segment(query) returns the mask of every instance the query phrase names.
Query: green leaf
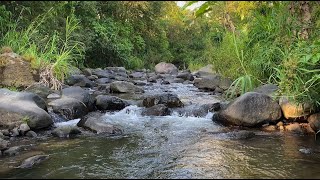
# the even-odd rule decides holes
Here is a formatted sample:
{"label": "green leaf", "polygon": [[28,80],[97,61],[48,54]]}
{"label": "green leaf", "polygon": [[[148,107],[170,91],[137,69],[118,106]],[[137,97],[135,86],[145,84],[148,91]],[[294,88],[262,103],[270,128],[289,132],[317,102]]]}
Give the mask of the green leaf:
{"label": "green leaf", "polygon": [[196,12],[195,14],[197,18],[198,17],[202,15],[210,10],[209,7],[209,2],[204,2],[206,3],[202,4]]}

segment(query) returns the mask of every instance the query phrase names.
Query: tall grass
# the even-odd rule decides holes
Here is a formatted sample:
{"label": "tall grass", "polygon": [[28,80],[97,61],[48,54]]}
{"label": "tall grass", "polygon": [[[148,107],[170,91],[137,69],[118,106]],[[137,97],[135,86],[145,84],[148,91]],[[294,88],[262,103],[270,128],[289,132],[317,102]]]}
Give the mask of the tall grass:
{"label": "tall grass", "polygon": [[58,34],[56,30],[51,37],[39,33],[38,29],[46,19],[48,15],[52,12],[52,7],[50,10],[34,19],[30,25],[25,29],[19,30],[19,19],[14,20],[9,16],[5,19],[1,19],[0,24],[7,24],[8,26],[2,29],[2,35],[1,46],[7,46],[12,47],[13,51],[21,55],[25,60],[30,61],[32,68],[40,69],[40,71],[48,71],[40,73],[41,81],[53,89],[59,89],[66,77],[70,75],[71,67],[80,63],[77,61],[83,58],[84,45],[81,42],[73,40],[74,34],[79,27],[79,22],[73,14],[67,17],[65,23],[65,31],[63,35]]}

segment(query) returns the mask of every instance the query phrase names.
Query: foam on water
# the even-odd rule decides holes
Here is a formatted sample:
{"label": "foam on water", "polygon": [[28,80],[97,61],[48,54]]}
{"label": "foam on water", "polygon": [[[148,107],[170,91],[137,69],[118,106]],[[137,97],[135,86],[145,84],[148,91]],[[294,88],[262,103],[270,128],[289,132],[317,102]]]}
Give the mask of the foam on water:
{"label": "foam on water", "polygon": [[58,122],[54,124],[56,127],[65,126],[76,126],[77,124],[80,120],[81,119],[73,119],[75,120],[71,120],[64,122]]}

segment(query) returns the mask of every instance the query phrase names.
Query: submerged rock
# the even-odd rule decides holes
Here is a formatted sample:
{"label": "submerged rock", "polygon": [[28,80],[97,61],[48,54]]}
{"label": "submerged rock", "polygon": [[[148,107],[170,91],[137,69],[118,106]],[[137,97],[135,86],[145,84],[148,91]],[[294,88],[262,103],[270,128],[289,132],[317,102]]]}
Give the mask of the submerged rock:
{"label": "submerged rock", "polygon": [[295,133],[303,133],[303,131],[299,123],[293,123],[285,126],[285,130],[288,131]]}
{"label": "submerged rock", "polygon": [[121,129],[118,128],[113,125],[108,123],[103,119],[104,114],[97,112],[93,112],[91,113],[90,113],[84,117],[78,122],[77,126],[82,127],[86,129],[88,129],[98,134],[119,135],[123,133],[122,132]]}
{"label": "submerged rock", "polygon": [[147,108],[142,111],[142,115],[147,116],[163,116],[170,115],[170,111],[169,108],[162,104],[157,104],[159,105],[155,105],[151,107]]}
{"label": "submerged rock", "polygon": [[24,160],[21,164],[21,165],[16,168],[31,168],[35,165],[39,164],[44,161],[48,159],[49,157],[49,155],[35,155],[37,156],[33,156]]}
{"label": "submerged rock", "polygon": [[267,95],[254,92],[247,92],[233,101],[224,109],[214,114],[213,120],[221,123],[227,125],[235,125],[252,127],[253,126],[258,126],[270,122],[275,122],[281,118],[281,109],[277,102],[273,101],[271,97],[267,96]]}
{"label": "submerged rock", "polygon": [[311,115],[308,119],[308,121],[310,125],[311,128],[316,132],[318,132],[320,129],[320,113],[318,113]]}

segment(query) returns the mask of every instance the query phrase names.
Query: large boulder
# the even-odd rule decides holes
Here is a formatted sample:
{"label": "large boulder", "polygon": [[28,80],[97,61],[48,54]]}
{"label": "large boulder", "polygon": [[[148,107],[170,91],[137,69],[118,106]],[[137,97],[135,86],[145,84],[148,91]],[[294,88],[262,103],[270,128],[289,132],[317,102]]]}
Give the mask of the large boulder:
{"label": "large boulder", "polygon": [[170,111],[171,112],[168,107],[167,107],[163,104],[158,104],[156,105],[155,105],[151,107],[144,109],[141,114],[145,116],[163,116],[170,115]]}
{"label": "large boulder", "polygon": [[212,64],[208,64],[208,65],[201,68],[197,71],[193,73],[196,77],[200,77],[209,76],[217,73],[214,71],[213,70],[213,66]]}
{"label": "large boulder", "polygon": [[320,129],[320,113],[315,113],[317,114],[312,114],[312,115],[308,117],[308,121],[310,125],[311,128],[316,132],[318,132]]}
{"label": "large boulder", "polygon": [[14,53],[10,52],[11,53],[4,53],[0,55],[0,85],[8,86],[21,87],[26,87],[30,85],[35,83],[35,77],[36,73],[32,71],[31,65],[30,63],[25,61],[18,55]]}
{"label": "large boulder", "polygon": [[286,119],[291,119],[308,116],[309,115],[314,111],[314,107],[310,104],[306,103],[302,104],[296,104],[290,101],[285,97],[281,97],[279,100],[279,104],[281,107],[283,114]]}
{"label": "large boulder", "polygon": [[228,78],[225,78],[217,74],[215,75],[207,76],[200,78],[198,78],[194,79],[194,86],[195,86],[200,89],[213,90],[214,90],[218,87],[222,89],[222,90],[226,90],[231,86],[232,82],[232,80]]}
{"label": "large boulder", "polygon": [[85,104],[77,99],[64,96],[62,96],[62,98],[54,100],[47,104],[51,107],[52,107],[53,112],[62,116],[66,119],[70,120],[80,118],[87,114],[88,112],[88,110]]}
{"label": "large boulder", "polygon": [[129,82],[119,81],[115,81],[110,84],[110,89],[112,92],[119,93],[143,93],[144,91],[143,89],[139,87],[134,85],[133,83]]}
{"label": "large boulder", "polygon": [[199,106],[198,104],[190,105],[176,110],[180,115],[187,116],[201,117],[205,117],[209,112],[215,112],[221,109],[221,104],[219,103],[212,103],[210,104],[203,104]]}
{"label": "large boulder", "polygon": [[80,120],[77,125],[77,126],[82,127],[86,129],[88,129],[98,134],[117,135],[123,134],[122,133],[121,129],[118,128],[113,125],[106,122],[103,118],[104,118],[104,114],[97,112],[91,112]]}
{"label": "large boulder", "polygon": [[158,104],[163,104],[170,108],[181,107],[183,107],[183,103],[180,100],[176,94],[167,93],[165,94],[160,94],[152,95],[148,96],[143,99],[143,106],[147,107],[151,107]]}
{"label": "large boulder", "polygon": [[89,87],[89,88],[95,86],[95,83],[90,80],[84,75],[72,75],[66,80],[66,84],[72,86]]}
{"label": "large boulder", "polygon": [[155,71],[156,73],[165,74],[176,74],[178,73],[178,69],[174,64],[170,63],[160,62],[162,63],[158,63],[155,67]]}
{"label": "large boulder", "polygon": [[275,96],[276,91],[278,90],[278,86],[274,84],[267,84],[260,86],[254,89],[253,92],[257,92],[260,93],[265,94],[272,97],[274,94]]}
{"label": "large boulder", "polygon": [[126,106],[126,102],[121,99],[117,97],[113,96],[103,95],[98,95],[96,98],[96,105],[98,109],[103,110],[120,110],[125,108]]}
{"label": "large boulder", "polygon": [[95,108],[94,106],[95,100],[94,96],[91,94],[89,90],[82,89],[81,87],[77,86],[72,86],[74,87],[70,87],[63,89],[62,90],[62,94],[63,96],[76,99],[84,103],[89,111],[93,111]]}
{"label": "large boulder", "polygon": [[282,115],[280,106],[277,102],[273,101],[273,99],[267,95],[259,93],[253,92],[247,92],[233,101],[224,109],[214,114],[213,120],[221,123],[227,125],[232,125],[245,126],[249,127],[258,126],[268,122],[275,122],[280,119]]}
{"label": "large boulder", "polygon": [[34,84],[26,88],[24,91],[34,93],[40,96],[41,98],[46,99],[48,95],[53,94],[51,93],[55,93],[55,91],[44,85],[37,83]]}
{"label": "large boulder", "polygon": [[46,104],[42,98],[36,94],[24,92],[13,92],[6,89],[0,89],[0,126],[9,127],[13,125],[17,126],[25,122],[26,122],[31,129],[38,129],[45,128],[53,124],[53,122],[50,116],[46,111]]}

